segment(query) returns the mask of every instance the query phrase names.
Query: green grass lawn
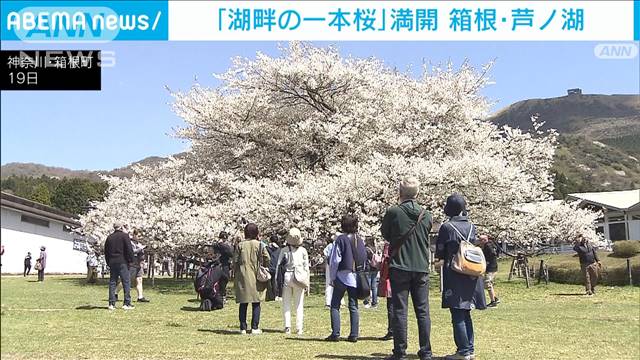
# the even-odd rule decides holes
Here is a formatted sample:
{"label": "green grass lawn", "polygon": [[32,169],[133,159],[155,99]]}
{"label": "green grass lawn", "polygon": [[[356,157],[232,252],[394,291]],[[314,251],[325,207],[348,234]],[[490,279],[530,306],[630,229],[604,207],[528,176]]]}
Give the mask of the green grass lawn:
{"label": "green grass lawn", "polygon": [[[390,353],[393,343],[375,340],[385,333],[387,324],[385,300],[377,310],[361,308],[361,340],[355,344],[345,342],[327,343],[320,340],[330,333],[329,314],[323,305],[323,297],[317,293],[305,299],[305,335],[285,336],[282,332],[281,302],[263,303],[261,326],[266,333],[254,336],[237,334],[237,305],[231,300],[223,310],[205,313],[196,311],[197,305],[190,280],[178,281],[170,279],[156,279],[156,286],[146,291],[152,303],[138,304],[134,311],[107,311],[107,286],[104,280],[96,285],[86,285],[80,276],[49,276],[44,283],[35,283],[35,277],[28,278],[3,276],[1,280],[1,359],[324,359],[377,359]],[[584,297],[582,286],[557,284],[537,285],[525,290],[523,279],[497,283],[502,303],[498,308],[473,312],[478,359],[640,359],[640,289],[636,287],[602,287],[596,297]],[[440,308],[437,278],[433,278],[431,294],[432,344],[435,355],[442,356],[454,350],[449,312]],[[417,333],[414,316],[410,315],[409,352],[413,354],[417,351]],[[348,334],[348,312],[343,308],[343,334]]]}

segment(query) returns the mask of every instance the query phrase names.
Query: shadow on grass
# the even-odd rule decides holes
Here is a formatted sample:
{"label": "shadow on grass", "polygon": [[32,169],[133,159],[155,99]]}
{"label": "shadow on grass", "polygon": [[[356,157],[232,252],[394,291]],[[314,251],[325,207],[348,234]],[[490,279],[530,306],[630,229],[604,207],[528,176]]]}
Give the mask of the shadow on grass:
{"label": "shadow on grass", "polygon": [[217,329],[198,329],[198,331],[203,332],[209,332],[220,335],[240,335],[239,331],[235,330]]}
{"label": "shadow on grass", "polygon": [[201,311],[199,307],[194,307],[184,306],[179,310],[191,312]]}
{"label": "shadow on grass", "polygon": [[199,304],[200,300],[200,299],[188,299],[187,301],[191,303],[198,302]]}
{"label": "shadow on grass", "polygon": [[[319,338],[299,337],[287,337],[287,340],[292,340],[306,342],[323,342],[330,343],[327,341],[323,338]],[[357,339],[359,340],[357,341],[383,341],[376,337],[361,337]],[[347,338],[341,338],[340,342],[347,342]],[[276,331],[279,332],[283,332],[281,331]]]}
{"label": "shadow on grass", "polygon": [[[238,330],[220,329],[198,329],[198,331],[203,332],[210,332],[221,335],[240,335],[240,333]],[[262,329],[262,333],[282,333],[282,331],[280,330],[268,329]]]}
{"label": "shadow on grass", "polygon": [[[324,354],[316,355],[315,358],[324,359],[334,359],[351,360],[355,360],[366,359],[373,360],[384,359],[391,355],[390,354],[374,353],[368,356],[366,355],[348,355],[328,354]],[[405,357],[408,359],[420,359],[416,354],[410,354]],[[444,357],[432,357],[432,360],[444,360]]]}
{"label": "shadow on grass", "polygon": [[557,296],[583,296],[586,294],[582,293],[555,293],[550,295]]}
{"label": "shadow on grass", "polygon": [[[143,283],[145,288],[152,289],[164,294],[194,294],[193,279],[156,278],[153,287],[152,284],[152,280],[145,277]],[[61,278],[60,280],[69,283],[73,285],[82,287],[87,286],[108,287],[109,283],[109,279],[98,279],[97,283],[93,284],[87,283],[86,277],[80,276],[75,277],[69,277]]]}
{"label": "shadow on grass", "polygon": [[77,310],[96,310],[98,309],[103,310],[108,309],[108,306],[103,306],[87,305],[83,305],[75,308]]}

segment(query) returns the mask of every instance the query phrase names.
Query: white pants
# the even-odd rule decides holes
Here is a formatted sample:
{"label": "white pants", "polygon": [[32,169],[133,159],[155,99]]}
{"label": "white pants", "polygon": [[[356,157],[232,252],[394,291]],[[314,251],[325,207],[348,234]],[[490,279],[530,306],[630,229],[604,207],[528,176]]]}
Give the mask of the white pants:
{"label": "white pants", "polygon": [[296,311],[296,328],[299,332],[303,330],[303,321],[304,313],[303,309],[304,299],[304,288],[298,286],[292,281],[293,273],[288,271],[285,275],[282,298],[283,296],[283,312],[285,328],[291,328],[291,306],[293,300],[293,305]]}

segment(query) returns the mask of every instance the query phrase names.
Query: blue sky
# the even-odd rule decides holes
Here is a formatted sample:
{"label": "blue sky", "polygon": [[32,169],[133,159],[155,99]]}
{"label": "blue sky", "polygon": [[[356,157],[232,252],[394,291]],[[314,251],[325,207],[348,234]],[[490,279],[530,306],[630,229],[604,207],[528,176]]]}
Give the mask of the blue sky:
{"label": "blue sky", "polygon": [[[188,144],[170,136],[172,129],[184,124],[170,109],[171,98],[165,86],[175,90],[186,90],[193,84],[195,76],[204,85],[216,85],[211,74],[224,71],[234,56],[253,57],[258,50],[276,56],[278,42],[113,42],[93,46],[85,44],[79,47],[116,51],[116,67],[103,69],[101,92],[68,91],[16,92],[3,91],[1,95],[1,163],[18,162],[32,162],[75,169],[106,170],[124,166],[148,156],[165,156],[185,150]],[[593,56],[596,43],[588,42],[342,42],[336,44],[342,53],[362,57],[375,56],[384,60],[389,65],[405,70],[410,64],[419,67],[424,61],[438,63],[450,60],[457,66],[466,58],[477,68],[495,58],[496,63],[490,75],[495,84],[484,90],[483,94],[497,103],[492,110],[497,110],[519,100],[563,96],[567,88],[580,87],[586,94],[639,94],[640,65],[638,56],[631,60],[602,60]],[[32,45],[16,42],[3,42],[2,49],[54,49],[41,44]]]}

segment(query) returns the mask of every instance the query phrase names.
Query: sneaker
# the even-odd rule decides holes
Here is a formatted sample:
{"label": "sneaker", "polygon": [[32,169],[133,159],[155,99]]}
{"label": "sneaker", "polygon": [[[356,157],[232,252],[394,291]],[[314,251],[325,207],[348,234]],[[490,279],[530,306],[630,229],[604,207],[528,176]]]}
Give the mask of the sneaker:
{"label": "sneaker", "polygon": [[298,329],[297,331],[297,335],[303,335],[303,329]]}
{"label": "sneaker", "polygon": [[123,305],[122,309],[125,310],[132,310],[136,308],[132,305],[130,304],[126,304],[124,305]]}
{"label": "sneaker", "polygon": [[144,298],[139,298],[138,297],[137,302],[145,302],[147,303],[151,301],[147,299],[143,297]]}
{"label": "sneaker", "polygon": [[114,310],[116,309],[115,305],[111,304],[108,306],[108,310]]}
{"label": "sneaker", "polygon": [[392,340],[393,338],[393,334],[390,332],[388,332],[388,333],[384,335],[384,336],[379,339],[380,340],[385,341]]}
{"label": "sneaker", "polygon": [[501,304],[499,303],[501,302],[499,298],[496,297],[494,301],[492,301],[496,304],[495,305]]}
{"label": "sneaker", "polygon": [[285,327],[284,332],[286,335],[292,334],[291,333],[291,329],[289,327]]}
{"label": "sneaker", "polygon": [[355,343],[358,341],[358,337],[353,336],[349,336],[347,340],[348,342]]}
{"label": "sneaker", "polygon": [[246,335],[247,333],[247,331],[245,330],[240,330],[240,334],[242,335]]}
{"label": "sneaker", "polygon": [[327,337],[326,336],[325,341],[333,342],[337,342],[340,341],[340,337],[335,335],[331,335]]}
{"label": "sneaker", "polygon": [[464,355],[457,353],[449,355],[448,354],[445,358],[445,360],[471,360],[475,358],[476,357],[471,357],[475,355]]}
{"label": "sneaker", "polygon": [[262,330],[258,329],[252,329],[251,332],[252,335],[257,335],[262,334]]}
{"label": "sneaker", "polygon": [[364,305],[364,308],[368,309],[371,308],[371,305],[367,303],[367,304]]}
{"label": "sneaker", "polygon": [[493,301],[486,305],[487,308],[494,307],[496,307],[497,303],[496,305],[495,301]]}

